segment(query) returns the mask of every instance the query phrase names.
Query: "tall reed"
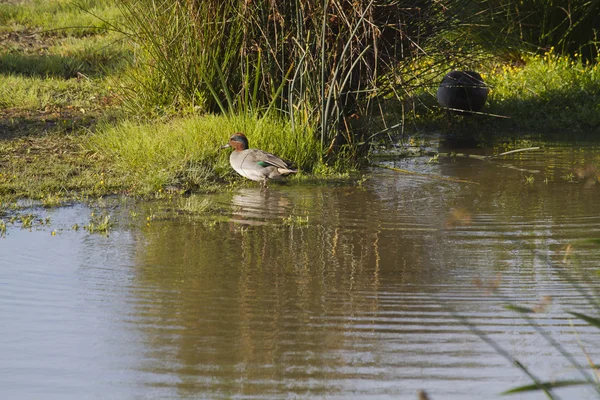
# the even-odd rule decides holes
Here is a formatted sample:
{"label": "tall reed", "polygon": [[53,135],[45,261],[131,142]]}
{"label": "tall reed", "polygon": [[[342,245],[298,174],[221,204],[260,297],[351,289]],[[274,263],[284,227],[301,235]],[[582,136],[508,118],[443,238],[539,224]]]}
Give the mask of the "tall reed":
{"label": "tall reed", "polygon": [[252,113],[261,115],[277,112],[290,120],[293,129],[309,130],[317,133],[322,153],[331,153],[347,144],[354,145],[360,139],[352,136],[352,125],[374,109],[379,94],[389,92],[397,82],[390,74],[401,62],[423,53],[439,32],[455,32],[458,37],[459,27],[468,25],[454,18],[468,1],[457,1],[451,6],[423,0],[287,0],[256,0],[250,1],[228,0],[119,0],[119,6],[124,14],[125,28],[138,47],[138,72],[134,77],[131,104],[138,109],[162,112],[185,109],[236,114]]}
{"label": "tall reed", "polygon": [[600,14],[600,1],[578,0],[485,0],[485,4],[491,12],[491,16],[499,23],[504,33],[518,39],[521,45],[531,48],[546,51],[553,47],[555,51],[564,55],[582,54],[587,61],[594,61],[599,56],[600,44],[600,26],[597,21]]}

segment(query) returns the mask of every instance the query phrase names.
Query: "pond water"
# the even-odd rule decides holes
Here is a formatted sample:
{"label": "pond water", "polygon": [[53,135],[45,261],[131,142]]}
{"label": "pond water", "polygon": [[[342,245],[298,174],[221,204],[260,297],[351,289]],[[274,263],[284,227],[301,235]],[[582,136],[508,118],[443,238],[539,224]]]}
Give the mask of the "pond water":
{"label": "pond water", "polygon": [[[484,335],[543,380],[582,378],[578,371],[531,324],[558,341],[582,365],[587,366],[586,354],[600,364],[600,332],[565,313],[569,310],[593,313],[585,293],[599,289],[600,246],[585,240],[600,238],[600,186],[594,183],[592,164],[600,166],[600,147],[546,144],[542,149],[505,156],[489,162],[465,158],[378,160],[383,165],[416,173],[373,167],[361,184],[274,184],[266,191],[251,185],[223,194],[138,204],[130,200],[48,209],[37,208],[27,211],[52,222],[27,229],[9,224],[0,245],[0,398],[9,399],[249,398],[417,399],[418,390],[425,390],[432,400],[497,398],[502,391],[532,382],[480,336]],[[110,214],[114,224],[107,236],[81,230],[94,214]],[[170,211],[178,205],[223,209],[216,220],[183,211]],[[599,398],[595,390],[581,386],[556,392],[564,398]],[[540,308],[530,322],[504,306],[508,304]],[[470,149],[469,153],[492,154],[500,149]],[[538,399],[541,393],[508,397]],[[570,174],[590,175],[573,183]]]}

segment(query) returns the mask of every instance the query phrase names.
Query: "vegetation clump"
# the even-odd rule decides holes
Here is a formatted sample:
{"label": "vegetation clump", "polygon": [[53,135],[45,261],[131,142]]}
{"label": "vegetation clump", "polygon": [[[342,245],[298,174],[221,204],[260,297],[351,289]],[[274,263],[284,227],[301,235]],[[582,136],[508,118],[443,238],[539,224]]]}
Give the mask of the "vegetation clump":
{"label": "vegetation clump", "polygon": [[321,151],[341,143],[353,143],[355,133],[351,133],[352,115],[366,113],[385,81],[384,76],[395,68],[396,64],[413,52],[411,45],[432,38],[434,30],[450,24],[456,10],[431,2],[410,0],[377,0],[363,1],[335,0],[323,2],[262,0],[249,2],[226,0],[164,2],[157,4],[153,0],[117,1],[123,14],[124,32],[141,49],[126,104],[135,110],[150,113],[168,113],[175,109],[197,109],[206,112],[241,115],[267,115],[272,111],[290,121],[292,129],[308,129],[319,136]]}
{"label": "vegetation clump", "polygon": [[180,118],[164,124],[125,122],[117,126],[103,128],[101,135],[91,136],[86,144],[97,153],[102,154],[112,160],[112,165],[130,181],[136,183],[132,190],[137,193],[152,193],[168,188],[178,188],[184,192],[201,190],[210,190],[218,183],[233,178],[234,174],[228,163],[229,152],[219,150],[228,140],[227,132],[247,132],[252,139],[254,147],[281,154],[285,158],[292,160],[300,168],[308,172],[318,164],[318,142],[301,131],[291,129],[290,124],[279,120],[210,115],[200,118]]}
{"label": "vegetation clump", "polygon": [[490,112],[511,116],[513,126],[529,129],[555,130],[567,128],[572,131],[600,131],[600,68],[599,63],[583,59],[580,53],[575,53],[571,56],[557,54],[552,47],[543,54],[525,55],[520,61],[510,64],[494,65],[489,75],[489,81],[493,88],[490,108]]}
{"label": "vegetation clump", "polygon": [[[370,141],[431,129],[442,130],[447,123],[435,102],[435,91],[443,75],[451,69],[471,69],[479,71],[491,88],[486,115],[468,120],[489,128],[593,130],[600,129],[598,48],[592,18],[596,5],[575,0],[567,9],[551,2],[492,0],[481,3],[458,1],[450,5],[416,0],[323,1],[201,1],[153,2],[149,0],[32,0],[0,3],[0,199],[33,198],[48,206],[64,203],[61,199],[111,194],[154,195],[214,190],[235,178],[226,163],[227,153],[216,150],[235,131],[245,132],[254,146],[292,160],[302,171],[324,177],[353,169],[368,151]],[[570,10],[561,17],[560,9]]]}

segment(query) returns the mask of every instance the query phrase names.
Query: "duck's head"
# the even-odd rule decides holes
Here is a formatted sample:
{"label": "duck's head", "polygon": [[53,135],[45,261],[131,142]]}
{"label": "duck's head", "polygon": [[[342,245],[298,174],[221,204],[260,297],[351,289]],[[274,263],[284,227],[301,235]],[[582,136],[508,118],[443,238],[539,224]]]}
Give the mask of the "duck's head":
{"label": "duck's head", "polygon": [[236,151],[241,151],[245,150],[249,148],[248,141],[247,137],[243,134],[243,133],[239,132],[238,133],[234,133],[230,138],[228,144],[225,145],[220,148],[226,148],[230,147],[234,149]]}

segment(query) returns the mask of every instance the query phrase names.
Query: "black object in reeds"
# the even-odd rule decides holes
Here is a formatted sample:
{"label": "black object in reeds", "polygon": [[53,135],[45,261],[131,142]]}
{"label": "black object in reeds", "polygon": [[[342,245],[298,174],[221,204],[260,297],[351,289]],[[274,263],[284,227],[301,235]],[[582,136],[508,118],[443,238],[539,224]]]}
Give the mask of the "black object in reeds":
{"label": "black object in reeds", "polygon": [[479,73],[472,71],[450,71],[443,79],[437,91],[437,99],[439,104],[443,107],[460,113],[477,112],[481,111],[485,104],[489,90]]}

